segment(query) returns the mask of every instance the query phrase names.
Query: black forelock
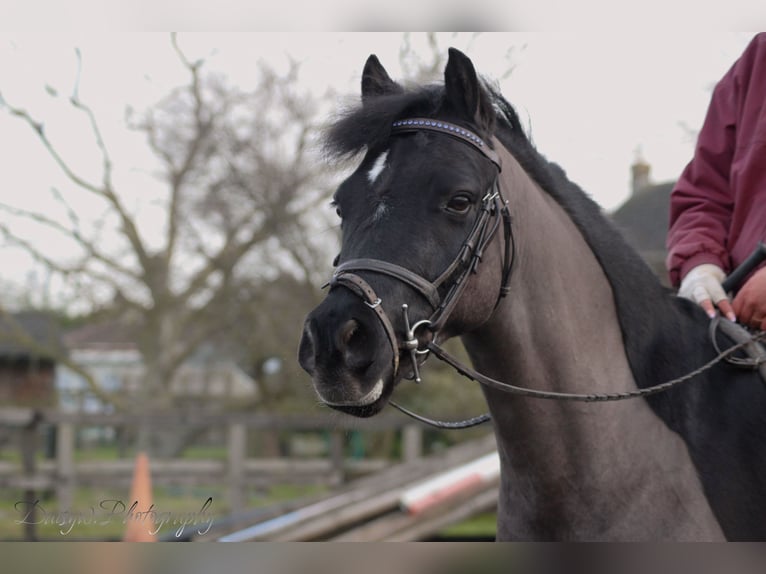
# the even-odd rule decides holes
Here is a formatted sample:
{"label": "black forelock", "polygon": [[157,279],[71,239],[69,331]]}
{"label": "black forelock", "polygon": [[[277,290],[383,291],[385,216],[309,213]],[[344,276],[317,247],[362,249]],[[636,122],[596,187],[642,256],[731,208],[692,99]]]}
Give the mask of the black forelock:
{"label": "black forelock", "polygon": [[[400,92],[371,97],[340,112],[334,121],[327,127],[322,135],[322,145],[325,155],[331,159],[348,159],[365,150],[381,148],[390,139],[392,122],[407,117],[436,117],[444,104],[445,96],[445,88],[443,83],[410,87]],[[502,112],[514,128],[521,131],[521,127],[516,114],[512,107],[503,100],[508,109]],[[489,82],[482,77],[481,82],[495,109],[500,111],[494,101],[500,93],[489,87]],[[492,133],[484,133],[475,126],[465,126],[476,130],[478,135],[489,140]],[[494,118],[491,119],[490,131],[494,128]]]}
{"label": "black forelock", "polygon": [[430,116],[436,114],[444,94],[444,87],[440,85],[418,86],[399,93],[383,95],[368,99],[362,104],[351,107],[340,113],[338,117],[324,132],[322,140],[324,153],[332,159],[349,159],[365,149],[375,149],[384,145],[390,138],[392,123],[396,120],[409,115]]}

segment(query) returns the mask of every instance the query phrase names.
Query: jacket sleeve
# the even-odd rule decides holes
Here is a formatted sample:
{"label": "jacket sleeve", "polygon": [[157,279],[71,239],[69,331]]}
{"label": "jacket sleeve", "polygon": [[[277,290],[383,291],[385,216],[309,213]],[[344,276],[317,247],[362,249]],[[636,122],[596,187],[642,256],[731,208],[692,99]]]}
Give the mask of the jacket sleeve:
{"label": "jacket sleeve", "polygon": [[670,224],[667,240],[668,256],[666,261],[672,284],[677,286],[689,270],[702,263],[713,263],[728,272],[730,268],[730,259],[727,249],[727,240],[733,208],[733,193],[729,185],[731,165],[736,143],[736,124],[738,112],[738,61],[716,86],[697,142],[694,156],[683,172],[671,193]]}

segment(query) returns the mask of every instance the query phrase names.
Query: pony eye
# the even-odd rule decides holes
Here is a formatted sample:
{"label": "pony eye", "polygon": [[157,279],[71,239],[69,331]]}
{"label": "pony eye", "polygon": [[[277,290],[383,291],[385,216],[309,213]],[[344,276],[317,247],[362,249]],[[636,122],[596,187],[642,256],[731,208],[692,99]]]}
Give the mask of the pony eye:
{"label": "pony eye", "polygon": [[456,214],[464,214],[471,208],[472,202],[471,196],[465,193],[461,193],[451,198],[446,206],[447,210]]}
{"label": "pony eye", "polygon": [[338,217],[342,219],[342,213],[340,207],[337,202],[335,200],[331,201],[330,206],[335,209],[335,211]]}

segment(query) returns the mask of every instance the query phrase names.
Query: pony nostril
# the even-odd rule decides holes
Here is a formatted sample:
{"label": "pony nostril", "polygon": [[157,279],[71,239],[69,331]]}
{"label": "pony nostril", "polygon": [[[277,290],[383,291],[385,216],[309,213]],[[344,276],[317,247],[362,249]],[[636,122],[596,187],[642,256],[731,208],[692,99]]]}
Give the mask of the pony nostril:
{"label": "pony nostril", "polygon": [[307,324],[304,329],[304,331],[300,342],[298,359],[302,368],[310,374],[313,374],[316,362],[315,355],[316,354],[314,340],[311,327]]}
{"label": "pony nostril", "polygon": [[338,332],[338,348],[343,354],[344,360],[347,366],[353,370],[360,371],[364,370],[372,364],[374,358],[367,331],[365,327],[355,319],[351,319],[342,325]]}

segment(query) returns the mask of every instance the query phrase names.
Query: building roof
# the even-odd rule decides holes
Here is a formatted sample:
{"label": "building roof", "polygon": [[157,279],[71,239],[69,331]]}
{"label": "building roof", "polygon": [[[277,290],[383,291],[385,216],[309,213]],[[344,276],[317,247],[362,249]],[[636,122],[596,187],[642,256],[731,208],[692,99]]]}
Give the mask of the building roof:
{"label": "building roof", "polygon": [[87,324],[67,332],[63,338],[65,346],[70,350],[81,349],[118,350],[131,350],[137,348],[135,334],[131,328],[123,322],[117,321],[106,321],[102,322]]}
{"label": "building roof", "polygon": [[0,310],[0,358],[54,358],[63,352],[60,329],[54,317],[47,312],[39,311],[27,311],[15,313],[5,313]]}
{"label": "building roof", "polygon": [[674,185],[673,181],[659,184],[649,185],[636,192],[621,206],[610,217],[632,246],[640,252],[664,252],[669,220],[670,194]]}

